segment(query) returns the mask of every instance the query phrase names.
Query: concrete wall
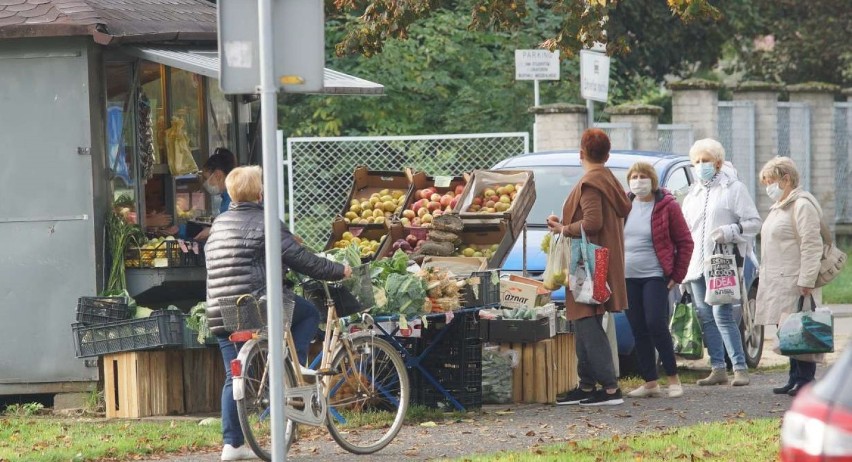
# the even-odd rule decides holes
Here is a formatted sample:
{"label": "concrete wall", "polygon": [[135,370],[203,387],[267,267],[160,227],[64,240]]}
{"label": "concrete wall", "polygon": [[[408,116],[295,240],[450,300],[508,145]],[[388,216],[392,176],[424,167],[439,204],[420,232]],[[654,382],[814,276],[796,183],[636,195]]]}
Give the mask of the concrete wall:
{"label": "concrete wall", "polygon": [[759,182],[758,173],[766,162],[778,155],[778,90],[760,90],[756,91],[744,90],[736,90],[733,97],[734,101],[749,101],[753,103],[755,115],[754,119],[755,139],[755,171],[748,173],[756,179],[757,185],[756,203],[761,214],[761,217],[765,219],[773,202],[765,194],[761,194],[763,187]]}
{"label": "concrete wall", "polygon": [[672,102],[673,124],[689,124],[693,127],[695,140],[706,138],[718,139],[718,91],[720,87],[719,83],[700,80],[689,80],[670,84],[673,98]]}
{"label": "concrete wall", "polygon": [[583,131],[586,127],[586,110],[585,106],[569,104],[550,104],[529,109],[535,116],[535,151],[545,151],[567,149],[579,149]]}

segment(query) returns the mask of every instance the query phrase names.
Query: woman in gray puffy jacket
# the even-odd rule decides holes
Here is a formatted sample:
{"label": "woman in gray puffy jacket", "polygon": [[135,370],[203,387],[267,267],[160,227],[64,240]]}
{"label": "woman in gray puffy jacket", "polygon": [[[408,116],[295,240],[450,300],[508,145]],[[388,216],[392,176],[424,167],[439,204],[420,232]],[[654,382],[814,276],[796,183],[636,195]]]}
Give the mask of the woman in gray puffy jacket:
{"label": "woman in gray puffy jacket", "polygon": [[[229,363],[236,358],[239,347],[228,339],[229,332],[224,329],[219,304],[219,298],[251,294],[258,298],[266,294],[264,214],[262,202],[262,170],[259,166],[237,167],[226,177],[225,184],[232,201],[228,211],[221,214],[215,219],[205,248],[207,275],[207,313],[209,326],[218,339],[225,367],[226,379],[222,394],[222,424],[224,445],[221,460],[239,460],[255,457],[251,449],[245,446],[232,393],[232,380]],[[314,255],[299,244],[294,235],[282,226],[281,239],[283,270],[291,269],[316,279],[327,280],[339,280],[351,275],[351,268]],[[291,325],[291,330],[300,365],[305,363],[310,342],[315,335],[319,322],[319,311],[304,298],[296,296]],[[292,291],[286,285],[284,291]]]}

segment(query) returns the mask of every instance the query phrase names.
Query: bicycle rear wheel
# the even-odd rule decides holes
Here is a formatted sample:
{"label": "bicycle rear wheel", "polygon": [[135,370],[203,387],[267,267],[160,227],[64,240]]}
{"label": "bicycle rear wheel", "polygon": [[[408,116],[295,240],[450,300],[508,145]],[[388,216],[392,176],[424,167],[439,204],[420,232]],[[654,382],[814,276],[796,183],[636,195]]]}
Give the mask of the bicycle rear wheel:
{"label": "bicycle rear wheel", "polygon": [[408,376],[403,360],[393,346],[385,340],[372,336],[363,336],[351,340],[351,358],[346,348],[342,348],[336,353],[331,365],[334,374],[330,377],[328,389],[328,408],[327,427],[334,440],[344,449],[355,454],[370,454],[380,450],[389,444],[401,429],[408,405],[410,393]]}
{"label": "bicycle rear wheel", "polygon": [[[245,383],[244,397],[236,402],[239,420],[246,442],[252,449],[258,457],[268,462],[272,457],[270,392],[269,375],[269,358],[268,343],[263,340],[254,344],[248,352],[243,363],[243,375]],[[286,388],[295,386],[295,378],[291,363],[288,360],[285,364],[284,384]],[[294,431],[294,423],[288,419],[285,429],[285,440],[288,447],[292,442]]]}

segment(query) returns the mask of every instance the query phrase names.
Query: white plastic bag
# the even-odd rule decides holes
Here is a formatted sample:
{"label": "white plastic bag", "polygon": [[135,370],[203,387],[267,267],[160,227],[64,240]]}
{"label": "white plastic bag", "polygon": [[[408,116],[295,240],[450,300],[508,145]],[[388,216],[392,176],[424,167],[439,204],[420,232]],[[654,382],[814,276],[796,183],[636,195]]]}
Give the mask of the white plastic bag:
{"label": "white plastic bag", "polygon": [[571,255],[570,239],[566,238],[560,234],[551,234],[546,266],[543,275],[543,285],[545,289],[553,291],[558,289],[567,283],[568,271],[570,263]]}
{"label": "white plastic bag", "polygon": [[740,303],[741,295],[740,280],[735,256],[730,254],[726,254],[722,252],[721,246],[717,245],[713,254],[705,258],[704,267],[704,273],[706,284],[705,303],[712,306],[736,303]]}

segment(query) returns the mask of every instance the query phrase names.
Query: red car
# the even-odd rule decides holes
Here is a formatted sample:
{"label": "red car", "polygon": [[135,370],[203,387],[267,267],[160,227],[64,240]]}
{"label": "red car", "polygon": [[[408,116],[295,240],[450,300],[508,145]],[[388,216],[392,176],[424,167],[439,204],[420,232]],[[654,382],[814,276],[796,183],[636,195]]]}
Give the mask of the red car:
{"label": "red car", "polygon": [[781,434],[781,462],[852,462],[852,346],[848,346],[841,357],[822,378],[802,390],[792,403],[792,407],[784,416]]}

